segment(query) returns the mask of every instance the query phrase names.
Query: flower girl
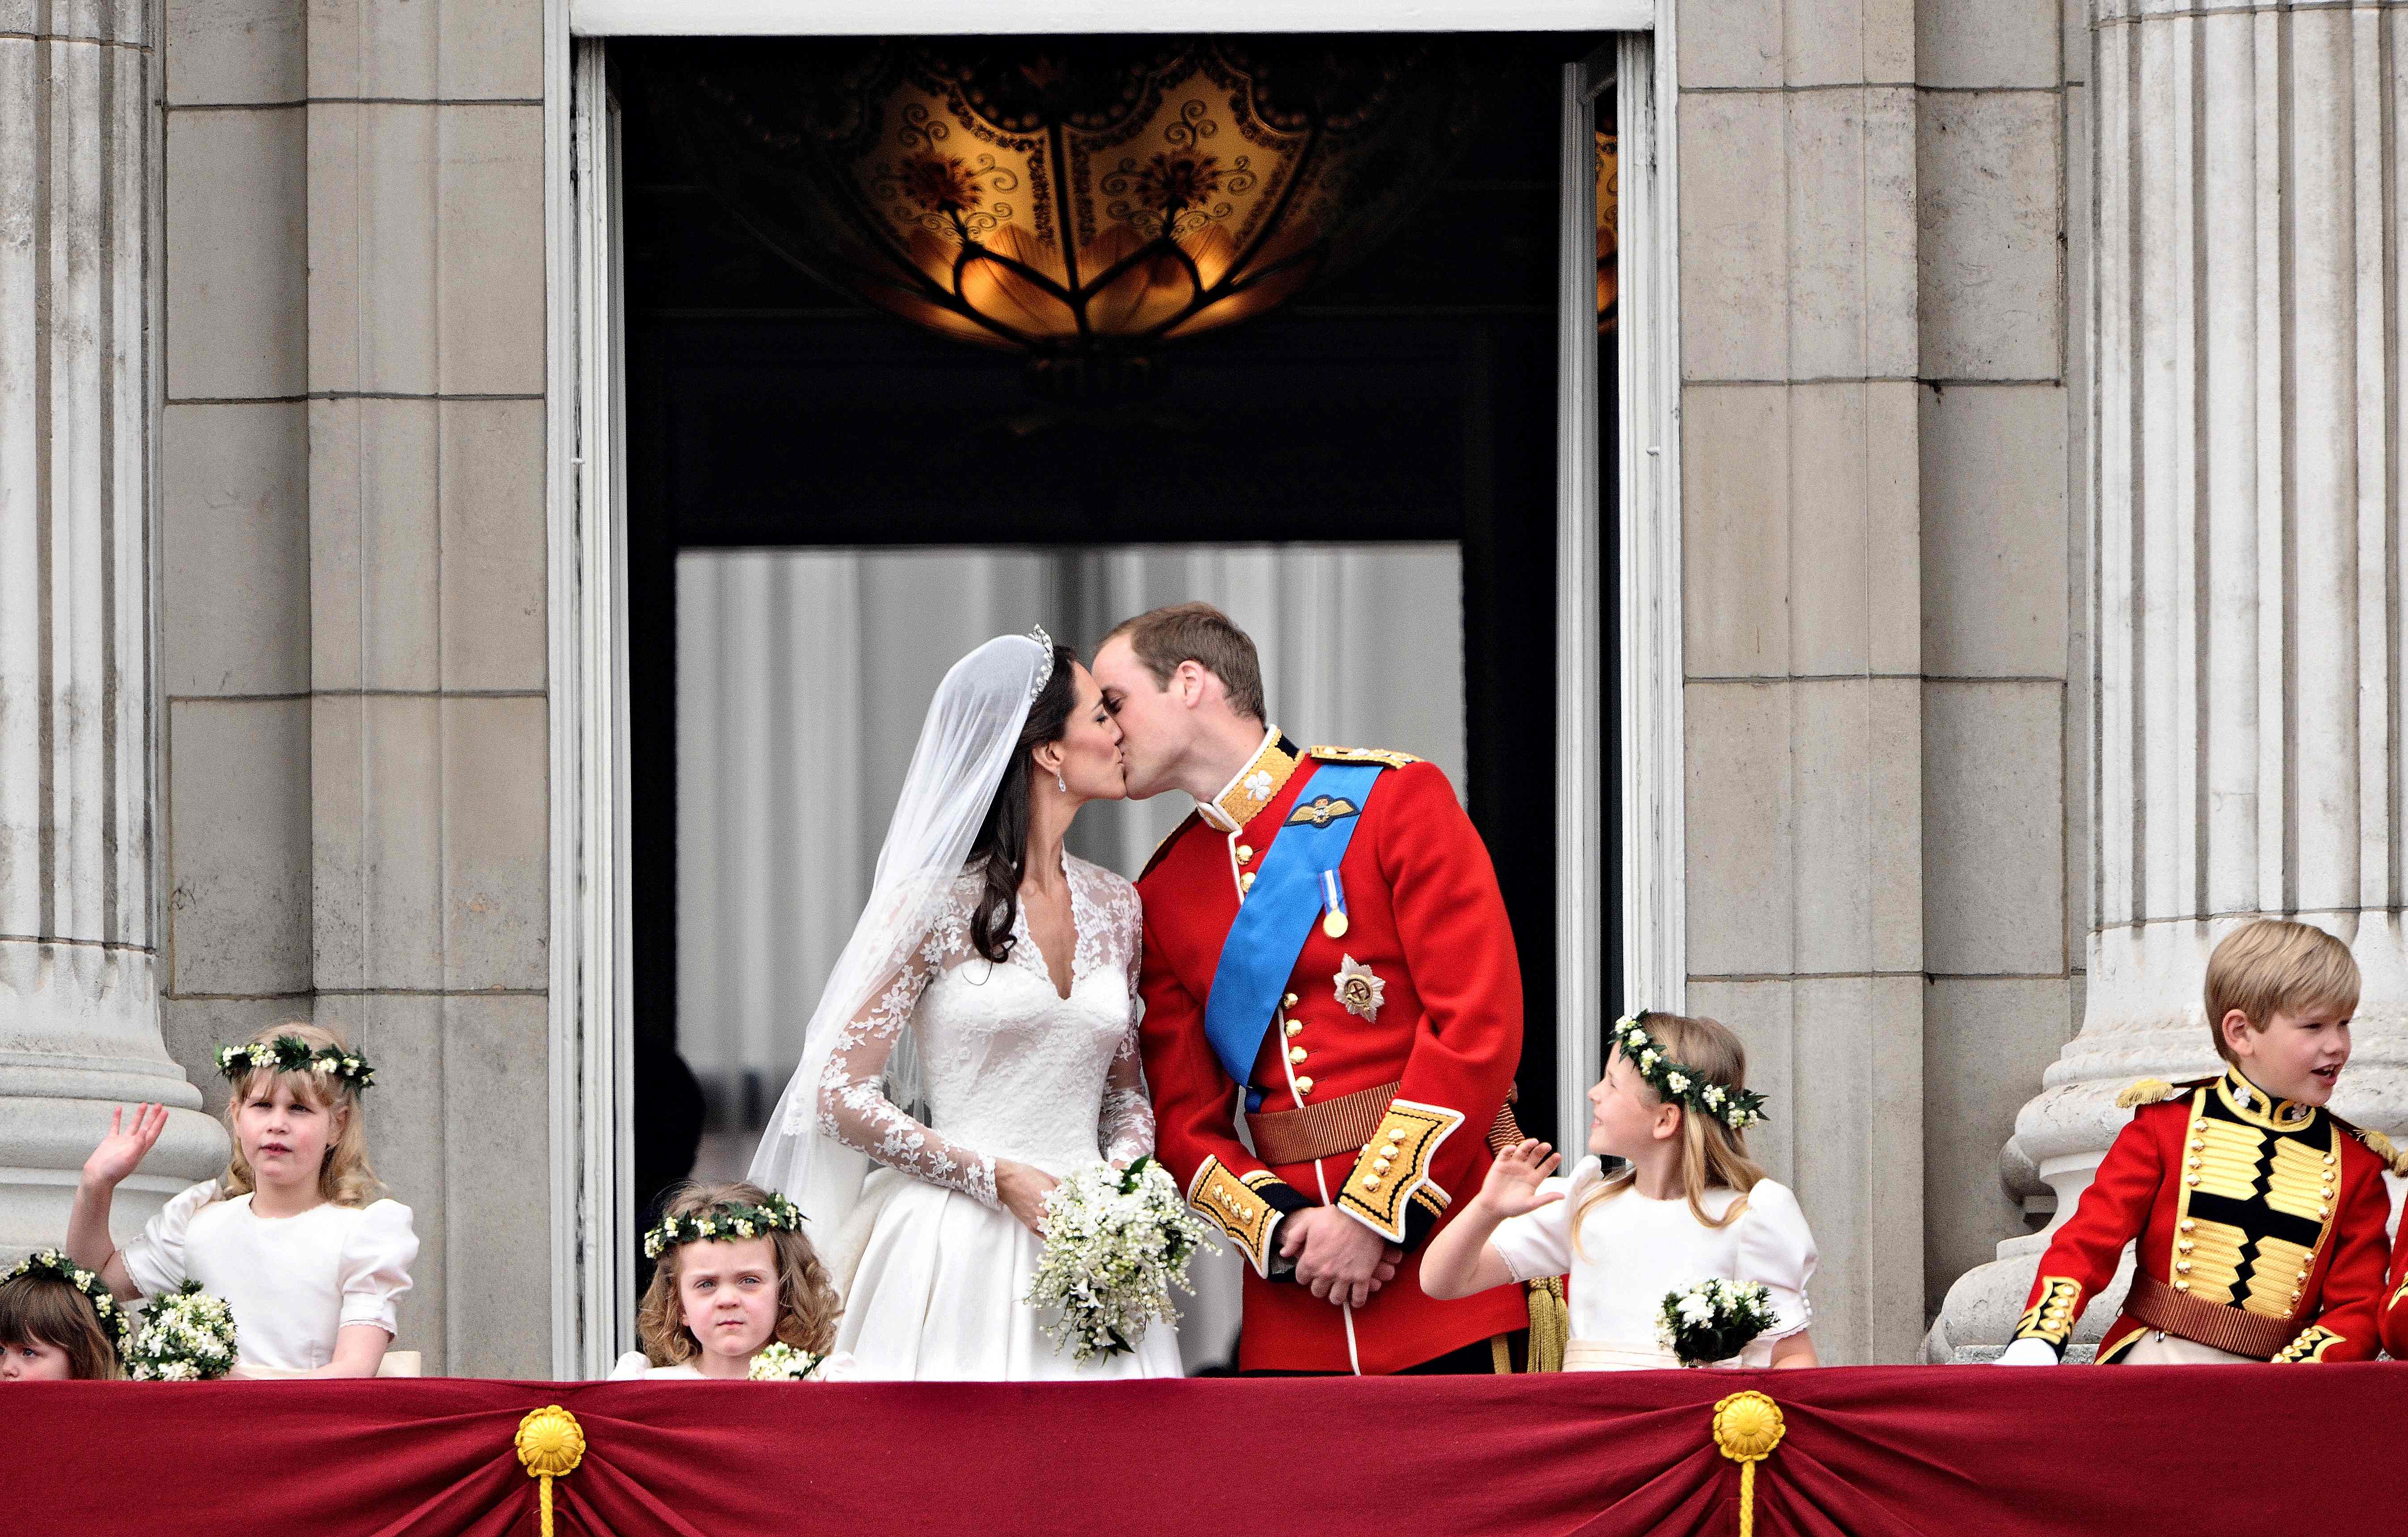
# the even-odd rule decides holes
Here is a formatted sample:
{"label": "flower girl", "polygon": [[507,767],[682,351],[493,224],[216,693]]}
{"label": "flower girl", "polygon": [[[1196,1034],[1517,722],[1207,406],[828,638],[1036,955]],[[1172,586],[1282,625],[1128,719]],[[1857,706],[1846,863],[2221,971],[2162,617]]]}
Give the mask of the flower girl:
{"label": "flower girl", "polygon": [[397,1329],[396,1301],[412,1286],[408,1271],[419,1249],[408,1207],[384,1198],[369,1163],[360,1096],[374,1075],[367,1062],[325,1027],[297,1023],[270,1027],[241,1045],[219,1048],[217,1062],[234,1089],[225,1115],[234,1146],[227,1174],[178,1194],[122,1250],[113,1246],[108,1222],[114,1188],[138,1167],[167,1124],[164,1106],[140,1106],[128,1128],[122,1110],[85,1165],[71,1212],[67,1248],[75,1261],[99,1273],[121,1299],[155,1298],[191,1281],[229,1306],[236,1330],[236,1377],[351,1377],[377,1375]]}
{"label": "flower girl", "polygon": [[[1570,1327],[1566,1370],[1641,1369],[1682,1364],[1670,1343],[1675,1314],[1694,1324],[1752,1282],[1765,1288],[1759,1303],[1771,1319],[1727,1364],[1748,1367],[1815,1366],[1807,1288],[1817,1263],[1814,1243],[1793,1192],[1764,1176],[1744,1151],[1743,1128],[1761,1117],[1761,1098],[1743,1088],[1744,1053],[1733,1032],[1711,1020],[1646,1012],[1614,1025],[1607,1074],[1590,1091],[1589,1152],[1627,1161],[1610,1176],[1593,1155],[1563,1177],[1547,1178],[1561,1161],[1544,1143],[1525,1141],[1497,1160],[1469,1210],[1432,1238],[1422,1262],[1421,1285],[1433,1298],[1458,1298],[1484,1288],[1567,1272]],[[1671,1300],[1715,1280],[1742,1286],[1712,1289],[1677,1305]]]}
{"label": "flower girl", "polygon": [[841,1381],[859,1375],[853,1356],[833,1350],[839,1302],[824,1268],[802,1229],[802,1214],[791,1201],[746,1182],[689,1186],[670,1199],[662,1222],[645,1236],[645,1253],[658,1263],[638,1313],[638,1332],[645,1349],[622,1357],[610,1379]]}
{"label": "flower girl", "polygon": [[53,1248],[36,1253],[0,1278],[0,1381],[113,1379],[122,1375],[122,1353],[131,1343],[132,1316],[98,1277]]}

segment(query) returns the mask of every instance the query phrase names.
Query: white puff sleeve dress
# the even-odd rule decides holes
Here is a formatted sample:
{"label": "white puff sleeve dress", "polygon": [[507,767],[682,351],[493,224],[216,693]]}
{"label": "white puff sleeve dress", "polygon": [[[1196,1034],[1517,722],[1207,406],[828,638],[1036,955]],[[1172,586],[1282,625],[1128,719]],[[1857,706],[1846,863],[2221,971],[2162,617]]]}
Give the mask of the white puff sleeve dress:
{"label": "white puff sleeve dress", "polygon": [[355,1208],[324,1203],[287,1218],[262,1218],[253,1213],[251,1194],[219,1200],[213,1181],[194,1185],[173,1199],[122,1252],[128,1275],[146,1299],[172,1291],[189,1279],[227,1303],[236,1322],[237,1360],[243,1364],[297,1372],[329,1364],[341,1328],[370,1324],[397,1335],[397,1302],[412,1286],[409,1270],[419,1250],[409,1208],[390,1199]]}
{"label": "white puff sleeve dress", "polygon": [[[1793,1192],[1776,1182],[1762,1180],[1746,1195],[1746,1208],[1726,1227],[1700,1224],[1684,1197],[1655,1200],[1628,1187],[1598,1200],[1573,1225],[1584,1199],[1602,1181],[1600,1160],[1591,1156],[1567,1174],[1541,1183],[1541,1190],[1562,1192],[1566,1199],[1500,1224],[1489,1241],[1517,1281],[1566,1273],[1571,1341],[1566,1370],[1644,1369],[1679,1364],[1657,1339],[1657,1319],[1665,1296],[1714,1277],[1766,1286],[1777,1321],[1726,1366],[1769,1367],[1775,1341],[1806,1330],[1813,1321],[1808,1288],[1818,1262],[1814,1241]],[[1742,1199],[1738,1192],[1718,1188],[1706,1193],[1707,1214],[1719,1218]]]}

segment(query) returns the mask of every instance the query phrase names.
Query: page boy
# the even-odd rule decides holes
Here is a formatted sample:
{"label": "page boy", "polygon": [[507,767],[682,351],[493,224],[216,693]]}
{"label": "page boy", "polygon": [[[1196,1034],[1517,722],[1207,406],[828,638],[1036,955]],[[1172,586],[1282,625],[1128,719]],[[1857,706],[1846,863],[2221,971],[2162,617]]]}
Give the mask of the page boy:
{"label": "page boy", "polygon": [[2117,1103],[2139,1107],[2046,1253],[2003,1364],[2057,1362],[2085,1307],[2114,1276],[2124,1244],[2137,1239],[2137,1266],[2124,1313],[2106,1332],[2096,1357],[2102,1363],[2358,1360],[2375,1354],[2386,1246],[2387,1199],[2382,1174],[2395,1157],[2387,1140],[2346,1124],[2325,1109],[2350,1053],[2350,1023],[2360,992],[2359,971],[2345,944],[2312,926],[2261,919],[2234,929],[2212,952],[2205,983],[2207,1015],[2225,1072],[2178,1086],[2146,1079],[2127,1089]]}

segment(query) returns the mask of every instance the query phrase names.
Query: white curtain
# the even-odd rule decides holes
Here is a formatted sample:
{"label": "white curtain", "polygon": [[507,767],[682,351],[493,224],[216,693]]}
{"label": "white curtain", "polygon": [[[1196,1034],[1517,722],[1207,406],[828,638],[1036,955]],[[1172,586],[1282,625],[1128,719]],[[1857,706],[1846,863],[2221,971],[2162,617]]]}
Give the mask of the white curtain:
{"label": "white curtain", "polygon": [[[712,1118],[698,1175],[738,1175],[777,1092],[792,1070],[805,1020],[857,916],[902,772],[935,686],[950,664],[985,639],[1039,624],[1082,654],[1117,621],[1166,603],[1197,598],[1221,606],[1258,644],[1271,717],[1299,742],[1391,747],[1434,760],[1463,789],[1464,719],[1459,553],[1453,543],[1346,548],[1311,545],[1155,546],[1084,550],[709,551],[681,553],[678,570],[678,1046],[710,1097]],[[1192,803],[1174,793],[1142,803],[1091,805],[1073,827],[1075,852],[1132,877]],[[1183,1305],[1182,1347],[1192,1366],[1227,1358],[1236,1318],[1236,1262],[1225,1254]]]}

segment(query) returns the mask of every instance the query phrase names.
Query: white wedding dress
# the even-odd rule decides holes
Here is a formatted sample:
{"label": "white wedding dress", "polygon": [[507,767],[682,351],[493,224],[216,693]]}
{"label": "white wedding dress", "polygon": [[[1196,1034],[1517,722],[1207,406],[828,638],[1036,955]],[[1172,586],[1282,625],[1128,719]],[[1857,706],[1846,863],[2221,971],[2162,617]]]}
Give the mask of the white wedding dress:
{"label": "white wedding dress", "polygon": [[[837,1339],[868,1380],[1014,1380],[1178,1376],[1182,1368],[1173,1327],[1157,1321],[1131,1353],[1077,1363],[1040,1331],[1041,1314],[1023,1301],[1043,1244],[997,1202],[996,1160],[1017,1160],[1059,1177],[1099,1159],[1126,1160],[1153,1152],[1154,1127],[1140,1064],[1135,1021],[1140,910],[1135,887],[1114,873],[1067,855],[1063,863],[1077,932],[1068,997],[1059,996],[1021,911],[1008,960],[991,964],[971,946],[969,919],[982,884],[972,875],[954,882],[924,939],[837,1036],[814,1096],[818,1133],[883,1166],[868,1176],[837,1252],[857,1252]],[[912,1118],[889,1097],[884,1083],[893,1052],[909,1030],[932,1125]]]}

